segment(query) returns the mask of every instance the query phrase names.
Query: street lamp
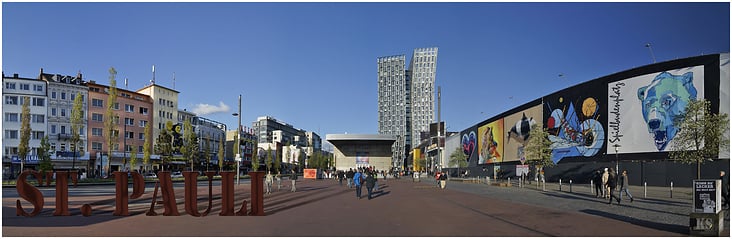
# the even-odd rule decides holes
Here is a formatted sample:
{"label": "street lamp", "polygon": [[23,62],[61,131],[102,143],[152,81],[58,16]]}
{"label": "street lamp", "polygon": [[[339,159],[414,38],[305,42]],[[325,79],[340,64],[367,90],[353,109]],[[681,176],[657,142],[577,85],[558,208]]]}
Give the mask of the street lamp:
{"label": "street lamp", "polygon": [[648,48],[652,57],[653,61],[653,63],[656,63],[656,59],[654,54],[653,53],[651,46],[651,45],[652,44],[648,43],[644,46]]}
{"label": "street lamp", "polygon": [[618,154],[619,148],[622,146],[618,144],[617,144],[613,145],[613,146],[615,150],[616,162],[616,173],[618,173],[619,167],[619,163]]}
{"label": "street lamp", "polygon": [[240,156],[236,158],[236,171],[237,177],[236,175],[237,185],[241,184],[240,183],[240,171],[239,173],[240,167],[241,156],[240,143],[241,123],[241,95],[239,95],[238,100],[238,113],[234,113],[231,115],[239,117],[238,118],[238,122],[236,136],[236,145],[237,149],[236,153]]}

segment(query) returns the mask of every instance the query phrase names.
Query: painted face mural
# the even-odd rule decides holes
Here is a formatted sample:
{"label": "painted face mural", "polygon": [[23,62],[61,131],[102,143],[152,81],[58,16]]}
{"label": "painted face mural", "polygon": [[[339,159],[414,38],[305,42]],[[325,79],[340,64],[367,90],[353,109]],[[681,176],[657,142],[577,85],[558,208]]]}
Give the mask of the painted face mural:
{"label": "painted face mural", "polygon": [[503,118],[485,125],[478,128],[479,140],[478,139],[479,147],[479,159],[478,164],[487,164],[492,163],[503,162],[503,156],[502,158],[503,150]]}
{"label": "painted face mural", "polygon": [[566,105],[563,98],[559,97],[559,102],[565,110],[556,108],[552,110],[550,105],[551,114],[547,121],[546,125],[550,132],[549,139],[552,143],[552,159],[554,163],[559,162],[562,158],[576,156],[583,156],[587,157],[595,155],[601,148],[604,143],[605,137],[605,133],[602,125],[597,119],[599,118],[597,101],[593,98],[589,97],[582,100],[581,115],[578,115],[573,102]]}
{"label": "painted face mural", "polygon": [[469,132],[471,133],[463,134],[462,138],[461,143],[463,149],[463,153],[467,156],[467,160],[469,161],[475,149],[477,140],[476,135],[474,131]]}
{"label": "painted face mural", "polygon": [[673,123],[674,118],[683,113],[690,100],[697,98],[697,91],[693,83],[693,73],[689,72],[682,75],[674,75],[667,72],[663,72],[654,78],[650,84],[639,88],[637,94],[642,106],[642,112],[647,128],[648,132],[653,139],[656,147],[659,151],[663,151],[679,130]]}

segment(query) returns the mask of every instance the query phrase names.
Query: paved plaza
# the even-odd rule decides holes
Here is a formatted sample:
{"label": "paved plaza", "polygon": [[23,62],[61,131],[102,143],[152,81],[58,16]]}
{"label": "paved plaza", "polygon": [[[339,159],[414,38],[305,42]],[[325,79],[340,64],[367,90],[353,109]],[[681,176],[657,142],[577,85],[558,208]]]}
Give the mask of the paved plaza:
{"label": "paved plaza", "polygon": [[[213,187],[214,199],[212,212],[206,217],[193,217],[185,213],[183,187],[176,183],[175,194],[180,216],[146,216],[145,212],[150,208],[153,193],[149,183],[143,196],[129,201],[130,216],[113,216],[114,195],[109,193],[94,193],[87,185],[69,189],[71,216],[52,216],[55,200],[52,195],[53,188],[41,188],[45,196],[44,210],[35,217],[16,216],[15,203],[19,197],[10,197],[3,193],[2,236],[18,237],[23,236],[194,236],[199,237],[230,236],[234,237],[265,236],[473,236],[481,237],[538,236],[631,236],[635,237],[688,236],[688,215],[691,209],[691,197],[689,188],[674,189],[673,195],[665,188],[654,187],[647,190],[645,199],[642,187],[631,187],[635,200],[632,204],[627,200],[609,205],[606,200],[595,198],[588,185],[573,185],[571,193],[567,184],[559,191],[559,184],[547,184],[546,191],[533,185],[502,187],[476,183],[449,181],[446,189],[438,189],[433,180],[424,178],[418,183],[409,178],[397,179],[379,180],[379,191],[371,201],[366,198],[367,190],[363,189],[364,197],[358,200],[353,189],[338,185],[338,181],[300,179],[294,193],[287,187],[264,197],[265,216],[218,216],[221,209],[220,186]],[[250,199],[250,185],[247,181],[235,187],[235,209],[239,210],[242,201]],[[208,205],[208,188],[198,184],[198,208],[202,213]],[[83,217],[79,209],[85,202],[92,205],[93,213],[91,217]],[[725,218],[724,236],[729,236],[729,214]],[[21,203],[27,212],[32,210],[32,205],[21,198]],[[164,209],[159,203],[155,211],[161,215]],[[289,186],[289,180],[283,180],[283,186]]]}

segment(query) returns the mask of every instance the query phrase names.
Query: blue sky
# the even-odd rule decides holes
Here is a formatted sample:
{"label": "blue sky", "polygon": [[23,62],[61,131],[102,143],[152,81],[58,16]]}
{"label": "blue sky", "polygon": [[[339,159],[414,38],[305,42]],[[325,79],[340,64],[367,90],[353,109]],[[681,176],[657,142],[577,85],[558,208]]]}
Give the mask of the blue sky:
{"label": "blue sky", "polygon": [[129,90],[141,89],[152,77],[152,64],[156,69],[156,83],[171,88],[175,71],[175,89],[180,91],[178,108],[196,111],[207,109],[210,113],[200,115],[235,127],[238,95],[242,95],[242,124],[248,127],[259,116],[271,116],[305,130],[318,132],[324,139],[326,134],[354,133],[377,134],[377,57],[404,54],[409,59],[414,48],[439,47],[436,84],[442,87],[442,117],[450,131],[459,131],[490,117],[540,97],[582,82],[652,63],[651,51],[644,44],[651,43],[653,54],[658,62],[706,54],[730,52],[730,6],[728,2],[708,3],[170,3],[15,3],[2,2],[2,70],[7,76],[17,72],[22,77],[36,77],[41,67],[48,73],[74,75],[81,70],[85,79],[108,85],[108,69],[113,66],[118,72],[118,87],[123,88],[124,78],[129,78]]}

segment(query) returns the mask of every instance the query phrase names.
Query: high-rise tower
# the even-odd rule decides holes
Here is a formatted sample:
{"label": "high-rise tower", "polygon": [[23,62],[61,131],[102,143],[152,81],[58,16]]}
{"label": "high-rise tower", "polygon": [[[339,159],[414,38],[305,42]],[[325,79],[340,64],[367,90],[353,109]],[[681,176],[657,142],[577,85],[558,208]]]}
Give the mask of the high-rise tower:
{"label": "high-rise tower", "polygon": [[405,70],[406,56],[402,55],[381,57],[377,58],[378,94],[378,114],[379,134],[392,135],[396,136],[396,141],[392,147],[393,157],[392,155],[393,166],[401,168],[411,146],[413,142],[420,143],[420,133],[429,131],[429,124],[434,120],[434,86],[436,70],[437,48],[419,48],[414,50],[409,68]]}

